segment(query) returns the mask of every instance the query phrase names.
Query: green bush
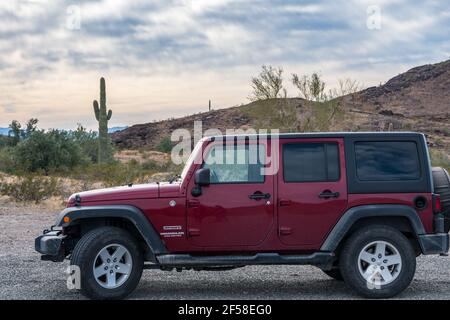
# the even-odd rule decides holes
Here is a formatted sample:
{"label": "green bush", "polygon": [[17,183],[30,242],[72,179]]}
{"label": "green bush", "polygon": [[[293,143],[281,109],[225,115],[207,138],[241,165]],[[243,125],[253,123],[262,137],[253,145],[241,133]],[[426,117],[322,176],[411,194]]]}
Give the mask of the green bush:
{"label": "green bush", "polygon": [[9,146],[13,145],[13,139],[12,137],[0,135],[0,149],[2,149]]}
{"label": "green bush", "polygon": [[8,173],[15,173],[16,169],[16,167],[13,156],[13,148],[10,147],[0,148],[0,171]]}
{"label": "green bush", "polygon": [[4,183],[0,184],[0,194],[12,197],[14,199],[17,201],[33,201],[36,203],[49,198],[53,196],[57,196],[59,188],[57,178],[52,178],[42,177],[29,175],[29,176],[22,177],[18,178],[18,181],[13,183]]}
{"label": "green bush", "polygon": [[15,148],[13,157],[19,169],[28,172],[37,172],[42,171],[47,175],[53,171],[65,171],[88,161],[82,152],[80,145],[76,143],[67,131],[52,130],[47,132],[41,131],[35,131],[25,140],[21,141]]}
{"label": "green bush", "polygon": [[162,139],[156,147],[156,150],[162,152],[166,153],[170,153],[172,149],[172,143],[170,137],[166,137]]}
{"label": "green bush", "polygon": [[93,131],[88,131],[82,126],[78,124],[78,128],[70,134],[76,144],[78,144],[81,148],[83,155],[87,157],[95,164],[98,160],[98,134]]}

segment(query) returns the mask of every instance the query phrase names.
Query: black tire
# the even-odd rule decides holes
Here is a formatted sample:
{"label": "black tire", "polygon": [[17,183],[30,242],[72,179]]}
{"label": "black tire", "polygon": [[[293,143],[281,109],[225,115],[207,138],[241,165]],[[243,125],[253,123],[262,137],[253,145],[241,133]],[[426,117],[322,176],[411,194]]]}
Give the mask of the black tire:
{"label": "black tire", "polygon": [[448,172],[444,169],[440,167],[433,167],[432,170],[433,182],[434,188],[434,192],[440,195],[441,204],[442,212],[444,216],[445,220],[445,232],[449,232],[450,228],[450,176]]}
{"label": "black tire", "polygon": [[330,270],[322,270],[325,274],[334,279],[338,281],[344,281],[344,280],[339,268],[338,269],[337,267]]}
{"label": "black tire", "polygon": [[[143,259],[142,252],[136,240],[125,230],[115,227],[100,227],[87,233],[79,240],[74,249],[72,254],[71,261],[71,266],[77,266],[80,270],[81,293],[87,297],[93,299],[123,299],[135,289],[139,282],[142,274],[143,266]],[[123,284],[116,288],[110,289],[102,287],[97,281],[94,276],[93,267],[96,258],[100,251],[107,246],[114,244],[118,244],[126,248],[130,254],[132,261],[132,266],[130,274]]]}
{"label": "black tire", "polygon": [[[373,226],[365,227],[355,232],[345,243],[342,249],[340,257],[340,269],[345,283],[362,296],[368,298],[389,298],[398,294],[407,288],[411,282],[414,276],[416,267],[416,256],[413,248],[409,240],[401,233],[392,227],[379,225]],[[382,241],[394,246],[401,258],[402,267],[392,282],[386,284],[372,285],[364,278],[360,271],[359,255],[367,245],[376,241]]]}

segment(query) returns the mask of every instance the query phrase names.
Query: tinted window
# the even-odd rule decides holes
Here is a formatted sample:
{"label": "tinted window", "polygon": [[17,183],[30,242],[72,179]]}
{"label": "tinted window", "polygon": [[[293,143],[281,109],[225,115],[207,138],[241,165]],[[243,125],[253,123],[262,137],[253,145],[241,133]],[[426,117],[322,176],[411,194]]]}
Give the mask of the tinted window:
{"label": "tinted window", "polygon": [[384,141],[382,142],[359,142],[355,143],[355,153],[357,172],[357,176],[359,180],[368,181],[410,180],[416,180],[420,178],[420,169],[416,142],[394,142]]}
{"label": "tinted window", "polygon": [[211,172],[210,180],[212,184],[231,183],[264,183],[263,166],[261,159],[265,157],[265,145],[229,145],[217,145],[212,147],[205,158],[204,168],[209,168]]}
{"label": "tinted window", "polygon": [[285,182],[304,182],[335,181],[339,180],[340,173],[339,166],[339,158],[338,145],[334,143],[290,143],[283,145],[283,173]]}

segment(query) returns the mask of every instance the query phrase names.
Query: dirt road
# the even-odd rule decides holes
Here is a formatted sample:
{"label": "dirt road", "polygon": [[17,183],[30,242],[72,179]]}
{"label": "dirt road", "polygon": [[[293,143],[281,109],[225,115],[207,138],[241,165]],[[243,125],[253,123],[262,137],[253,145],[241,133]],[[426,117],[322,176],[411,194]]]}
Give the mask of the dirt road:
{"label": "dirt road", "polygon": [[[139,286],[130,299],[352,299],[359,298],[342,283],[329,278],[316,268],[304,266],[254,266],[223,272],[206,272],[184,271],[180,273],[153,270],[145,271]],[[66,280],[64,271],[68,264],[62,263],[43,262],[34,250],[34,238],[45,228],[51,225],[57,214],[57,210],[45,207],[23,206],[3,201],[0,205],[0,282],[0,299],[84,299],[79,293],[66,288]],[[397,298],[404,299],[450,299],[450,257],[428,256],[419,258],[416,276],[410,287]]]}

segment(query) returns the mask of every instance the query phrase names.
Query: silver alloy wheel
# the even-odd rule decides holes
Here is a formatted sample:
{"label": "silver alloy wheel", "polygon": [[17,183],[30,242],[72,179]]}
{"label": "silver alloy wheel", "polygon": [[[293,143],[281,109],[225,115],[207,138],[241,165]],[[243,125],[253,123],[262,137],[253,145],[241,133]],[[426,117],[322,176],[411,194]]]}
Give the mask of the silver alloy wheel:
{"label": "silver alloy wheel", "polygon": [[119,244],[110,244],[101,249],[94,260],[93,269],[94,278],[95,278],[98,284],[107,289],[112,289],[120,287],[128,278],[131,273],[133,264],[130,252],[123,246]]}
{"label": "silver alloy wheel", "polygon": [[375,286],[379,286],[386,285],[393,282],[400,274],[402,266],[402,261],[400,253],[394,245],[385,241],[374,241],[365,246],[361,251],[358,257],[358,265],[361,276],[366,280],[368,285]]}

